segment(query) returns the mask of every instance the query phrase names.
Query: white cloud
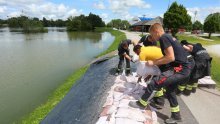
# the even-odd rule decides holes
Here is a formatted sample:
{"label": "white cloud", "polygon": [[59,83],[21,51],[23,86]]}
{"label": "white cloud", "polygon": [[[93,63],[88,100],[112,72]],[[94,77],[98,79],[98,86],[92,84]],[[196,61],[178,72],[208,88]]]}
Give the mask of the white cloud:
{"label": "white cloud", "polygon": [[107,13],[102,13],[100,16],[105,23],[106,23],[110,21],[109,17]]}
{"label": "white cloud", "polygon": [[[203,23],[205,19],[209,14],[213,13],[220,12],[220,7],[205,7],[203,8],[196,7],[192,8],[187,8],[188,15],[189,14],[192,18],[192,22],[194,22],[194,17],[196,21],[197,20],[198,20],[202,22]],[[195,16],[195,12],[197,12],[196,17]]]}
{"label": "white cloud", "polygon": [[110,5],[110,9],[115,13],[123,13],[124,11],[128,11],[131,7],[146,8],[150,8],[151,6],[151,5],[142,0],[120,0],[122,1],[114,0],[109,0]]}
{"label": "white cloud", "polygon": [[103,2],[98,2],[100,3],[94,3],[93,7],[94,5],[94,8],[99,9],[105,9],[105,4],[104,6]]}
{"label": "white cloud", "polygon": [[0,6],[0,13],[4,13],[6,11],[7,7],[5,6]]}
{"label": "white cloud", "polygon": [[[58,19],[58,18],[62,19],[66,19],[70,16],[76,16],[81,14],[82,12],[82,10],[77,10],[73,8],[70,8],[70,7],[63,4],[57,4],[43,0],[11,0],[8,2],[5,0],[0,0],[0,14],[2,11],[2,18],[4,14],[4,19],[6,16],[9,17],[19,16],[21,13],[27,16],[33,17],[37,17],[41,19],[44,17],[45,17],[48,19]],[[1,7],[3,5],[10,9],[7,11],[5,11],[4,7],[2,10]]]}

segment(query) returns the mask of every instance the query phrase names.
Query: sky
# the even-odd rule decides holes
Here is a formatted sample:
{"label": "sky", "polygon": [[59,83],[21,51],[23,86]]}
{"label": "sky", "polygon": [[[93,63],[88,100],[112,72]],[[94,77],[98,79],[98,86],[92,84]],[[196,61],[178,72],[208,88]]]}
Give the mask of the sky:
{"label": "sky", "polygon": [[[146,17],[153,18],[159,16],[163,17],[163,15],[166,11],[168,7],[171,3],[175,1],[175,0],[0,0],[0,18],[5,19],[18,16],[22,14],[28,16],[33,17],[37,17],[41,19],[44,17],[48,19],[66,19],[71,16],[78,16],[81,14],[88,15],[91,11],[91,13],[99,15],[106,23],[110,21],[117,18],[130,21],[133,17],[141,17],[145,16]],[[220,0],[176,0],[179,5],[180,3],[187,8],[188,14],[192,17],[192,21],[197,20],[204,22],[204,19],[211,13],[220,12]],[[195,17],[195,11],[198,12]]]}

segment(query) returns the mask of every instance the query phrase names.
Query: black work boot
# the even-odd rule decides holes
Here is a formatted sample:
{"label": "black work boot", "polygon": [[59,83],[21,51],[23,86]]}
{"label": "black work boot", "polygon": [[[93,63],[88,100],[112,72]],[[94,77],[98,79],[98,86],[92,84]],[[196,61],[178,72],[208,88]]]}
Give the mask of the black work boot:
{"label": "black work boot", "polygon": [[127,75],[125,76],[130,76],[131,74],[130,70],[126,70],[125,74]]}
{"label": "black work boot", "polygon": [[190,96],[191,92],[191,90],[186,89],[183,91],[183,95],[188,96]]}
{"label": "black work boot", "polygon": [[122,69],[117,69],[115,75],[116,76],[117,76],[122,74],[122,70],[121,72]]}
{"label": "black work boot", "polygon": [[196,87],[193,87],[192,89],[192,93],[196,93]]}
{"label": "black work boot", "polygon": [[135,108],[143,109],[143,110],[147,107],[143,105],[138,101],[130,101],[129,104],[130,107]]}
{"label": "black work boot", "polygon": [[176,95],[180,96],[183,92],[184,91],[182,91],[177,88],[176,91]]}
{"label": "black work boot", "polygon": [[165,120],[165,123],[168,124],[177,124],[177,122],[182,122],[182,121],[181,117],[180,112],[173,112],[172,111],[171,116],[170,118]]}
{"label": "black work boot", "polygon": [[150,105],[151,106],[157,109],[161,109],[164,108],[165,101],[164,97],[155,97],[151,100]]}

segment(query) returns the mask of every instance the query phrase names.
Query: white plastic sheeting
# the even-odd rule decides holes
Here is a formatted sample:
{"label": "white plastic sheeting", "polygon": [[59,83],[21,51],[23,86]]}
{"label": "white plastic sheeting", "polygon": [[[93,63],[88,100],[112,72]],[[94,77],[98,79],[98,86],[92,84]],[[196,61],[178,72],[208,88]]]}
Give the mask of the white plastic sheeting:
{"label": "white plastic sheeting", "polygon": [[111,89],[108,93],[108,98],[107,96],[106,102],[103,106],[103,110],[100,115],[100,117],[96,124],[157,124],[157,118],[156,113],[152,108],[149,110],[142,110],[129,107],[129,102],[138,100],[144,93],[144,92],[143,88],[146,87],[146,83],[143,82],[137,83],[138,78],[136,73],[133,73],[133,75],[128,77],[123,74],[119,76],[117,76],[115,80],[115,84],[111,87]]}

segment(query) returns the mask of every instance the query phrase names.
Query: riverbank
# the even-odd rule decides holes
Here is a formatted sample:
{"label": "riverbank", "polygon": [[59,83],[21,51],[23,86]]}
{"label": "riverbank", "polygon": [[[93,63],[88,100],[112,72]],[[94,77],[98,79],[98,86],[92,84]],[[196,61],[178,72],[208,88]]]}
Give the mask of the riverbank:
{"label": "riverbank", "polygon": [[[75,83],[78,80],[83,76],[89,67],[91,65],[87,65],[83,67],[74,72],[69,78],[52,93],[48,99],[47,102],[43,103],[42,105],[38,107],[32,112],[28,115],[24,117],[23,118],[21,122],[21,123],[25,124],[29,124],[32,123],[32,124],[36,124],[40,123],[42,119],[44,119],[49,112],[61,101]],[[113,42],[108,49],[98,55],[99,56],[101,56],[106,54],[117,49],[119,41],[120,42],[123,38],[127,38],[126,37],[122,32],[108,28],[97,28],[96,31],[99,32],[108,32],[112,34],[115,38]],[[20,123],[19,121],[18,123]]]}

